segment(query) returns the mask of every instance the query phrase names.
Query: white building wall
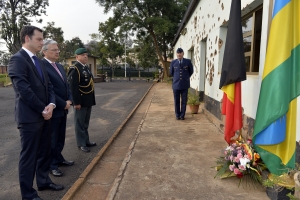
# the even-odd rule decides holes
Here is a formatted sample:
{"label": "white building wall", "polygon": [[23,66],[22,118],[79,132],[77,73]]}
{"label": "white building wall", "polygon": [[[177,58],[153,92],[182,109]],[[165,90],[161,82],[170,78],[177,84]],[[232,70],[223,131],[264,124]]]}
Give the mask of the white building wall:
{"label": "white building wall", "polygon": [[[180,47],[184,49],[186,58],[191,58],[187,51],[192,48],[194,49],[194,73],[191,79],[191,87],[199,91],[205,91],[205,95],[209,96],[217,101],[221,101],[223,93],[219,88],[219,83],[226,40],[227,27],[222,24],[228,21],[230,12],[231,0],[200,0],[199,4],[190,18],[185,27],[187,31],[185,35],[181,35],[174,47],[174,59],[176,59],[176,49]],[[258,102],[262,76],[265,60],[268,36],[270,16],[269,14],[270,8],[270,0],[242,0],[242,15],[244,15],[258,6],[263,3],[263,14],[260,51],[259,74],[257,75],[247,75],[247,80],[242,82],[242,105],[244,109],[244,114],[254,119],[255,119]],[[297,141],[300,141],[300,97],[298,97],[297,118]]]}
{"label": "white building wall", "polygon": [[[197,7],[186,24],[186,34],[180,36],[174,47],[174,59],[176,59],[176,49],[180,47],[184,50],[186,58],[191,58],[188,52],[190,49],[194,49],[194,73],[191,78],[191,87],[199,91],[203,91],[203,87],[206,95],[220,102],[224,94],[219,88],[219,84],[225,46],[226,40],[227,28],[226,23],[229,19],[231,0],[200,0],[200,1]],[[247,80],[242,82],[242,105],[244,109],[244,114],[254,119],[255,119],[257,105],[259,94],[259,88],[260,82],[259,75],[248,75]],[[244,15],[263,3],[263,0],[241,0],[242,11],[242,15]],[[266,35],[263,32],[262,35]]]}

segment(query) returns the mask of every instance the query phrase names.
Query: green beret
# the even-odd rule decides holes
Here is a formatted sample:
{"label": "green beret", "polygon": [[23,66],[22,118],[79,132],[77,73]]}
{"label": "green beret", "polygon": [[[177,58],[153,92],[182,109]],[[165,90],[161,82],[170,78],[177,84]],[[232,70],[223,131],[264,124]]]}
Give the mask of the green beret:
{"label": "green beret", "polygon": [[79,48],[75,51],[75,55],[79,55],[85,53],[87,53],[87,50],[84,48]]}

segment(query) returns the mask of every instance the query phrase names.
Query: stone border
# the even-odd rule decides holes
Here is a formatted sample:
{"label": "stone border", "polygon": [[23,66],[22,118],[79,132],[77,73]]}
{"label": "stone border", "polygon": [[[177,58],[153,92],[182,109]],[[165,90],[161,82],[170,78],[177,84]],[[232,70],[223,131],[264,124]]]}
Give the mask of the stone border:
{"label": "stone border", "polygon": [[145,120],[145,118],[148,113],[150,106],[155,95],[155,92],[154,92],[151,99],[146,111],[137,129],[134,140],[131,143],[128,149],[129,151],[127,152],[125,157],[118,172],[117,176],[114,181],[110,190],[107,195],[106,200],[113,200],[118,190],[119,186],[121,183],[124,173],[126,169],[127,165],[130,161],[132,154],[134,148],[137,140],[139,136],[143,125]]}
{"label": "stone border", "polygon": [[65,194],[62,198],[62,200],[72,200],[72,199],[77,191],[78,191],[85,181],[87,177],[99,161],[100,159],[103,155],[110,145],[118,135],[128,121],[139,106],[149,92],[152,88],[154,84],[154,82],[131,112],[122,123],[111,137],[107,142],[101,149],[90,163],[79,177],[77,180]]}

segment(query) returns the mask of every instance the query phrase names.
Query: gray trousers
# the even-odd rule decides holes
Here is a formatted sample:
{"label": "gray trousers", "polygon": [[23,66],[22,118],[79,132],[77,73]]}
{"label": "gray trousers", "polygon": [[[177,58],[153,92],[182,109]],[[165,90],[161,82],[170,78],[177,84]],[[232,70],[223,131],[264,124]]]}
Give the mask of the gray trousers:
{"label": "gray trousers", "polygon": [[89,141],[89,137],[88,130],[91,113],[92,107],[81,107],[81,109],[80,110],[74,109],[74,115],[75,131],[77,143],[78,146],[87,146],[85,145],[91,141]]}

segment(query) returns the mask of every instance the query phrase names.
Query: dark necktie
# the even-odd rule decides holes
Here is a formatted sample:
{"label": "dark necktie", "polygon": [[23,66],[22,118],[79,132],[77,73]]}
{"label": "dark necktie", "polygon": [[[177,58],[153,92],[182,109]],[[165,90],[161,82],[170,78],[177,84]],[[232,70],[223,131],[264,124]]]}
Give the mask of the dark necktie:
{"label": "dark necktie", "polygon": [[38,58],[36,56],[32,56],[32,57],[34,60],[35,66],[39,74],[43,81],[43,75],[42,71]]}

